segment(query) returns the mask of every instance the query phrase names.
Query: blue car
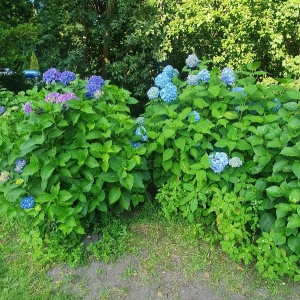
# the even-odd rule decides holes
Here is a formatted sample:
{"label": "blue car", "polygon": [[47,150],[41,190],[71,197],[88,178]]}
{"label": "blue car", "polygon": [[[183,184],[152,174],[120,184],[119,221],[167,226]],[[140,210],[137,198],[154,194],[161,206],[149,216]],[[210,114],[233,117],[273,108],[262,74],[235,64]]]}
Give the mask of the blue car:
{"label": "blue car", "polygon": [[35,78],[39,76],[40,74],[40,72],[35,70],[24,70],[23,73],[24,74],[26,78]]}

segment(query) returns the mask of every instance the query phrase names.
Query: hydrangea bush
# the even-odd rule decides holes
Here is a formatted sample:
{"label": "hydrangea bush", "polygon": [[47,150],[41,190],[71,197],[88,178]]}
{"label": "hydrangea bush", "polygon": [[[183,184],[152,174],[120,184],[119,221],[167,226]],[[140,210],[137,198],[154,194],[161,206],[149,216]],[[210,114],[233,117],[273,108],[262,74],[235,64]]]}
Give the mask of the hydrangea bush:
{"label": "hydrangea bush", "polygon": [[[214,227],[219,231],[217,236],[223,248],[233,259],[247,263],[254,261],[260,273],[270,278],[290,274],[296,280],[300,280],[299,262],[300,254],[300,159],[299,133],[300,126],[299,91],[286,87],[285,80],[279,80],[278,84],[266,86],[260,82],[264,73],[257,70],[259,63],[248,64],[246,70],[236,71],[227,66],[220,70],[213,68],[209,71],[207,66],[208,62],[200,60],[193,54],[188,56],[183,72],[170,80],[161,81],[162,75],[158,75],[154,81],[154,85],[147,94],[149,99],[144,116],[148,139],[146,156],[154,184],[158,190],[156,197],[167,219],[185,219]],[[170,97],[166,102],[166,95],[162,93],[163,85],[173,84],[177,92],[177,97],[168,91]]]}
{"label": "hydrangea bush", "polygon": [[106,82],[99,76],[94,75],[83,81],[73,73],[66,71],[61,73],[53,68],[43,74],[45,87],[38,91],[36,87],[15,97],[13,108],[9,102],[5,103],[9,116],[1,116],[0,141],[0,188],[1,194],[0,211],[10,217],[21,216],[28,217],[28,232],[37,232],[40,237],[47,235],[53,229],[65,236],[74,237],[84,234],[96,219],[110,211],[129,210],[144,200],[143,195],[146,189],[145,183],[149,178],[146,161],[142,154],[147,150],[143,147],[134,148],[131,143],[132,139],[143,142],[146,138],[142,125],[138,129],[136,121],[130,116],[129,106],[137,102],[128,92]]}

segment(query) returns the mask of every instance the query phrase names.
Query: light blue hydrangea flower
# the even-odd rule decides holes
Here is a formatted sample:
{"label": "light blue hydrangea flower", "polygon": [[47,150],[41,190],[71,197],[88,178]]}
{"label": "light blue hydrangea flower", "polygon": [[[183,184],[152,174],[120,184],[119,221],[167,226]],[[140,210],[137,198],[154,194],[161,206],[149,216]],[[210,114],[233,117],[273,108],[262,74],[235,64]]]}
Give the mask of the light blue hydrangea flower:
{"label": "light blue hydrangea flower", "polygon": [[170,78],[175,77],[177,77],[179,73],[179,71],[171,66],[172,65],[167,65],[167,66],[163,68],[162,73],[163,74],[164,74],[170,77]]}
{"label": "light blue hydrangea flower", "polygon": [[234,73],[232,69],[228,67],[225,67],[222,71],[220,76],[221,82],[222,80],[225,84],[229,85],[232,85],[236,80]]}
{"label": "light blue hydrangea flower", "polygon": [[246,95],[244,91],[244,88],[242,87],[233,87],[232,90],[232,92],[238,92],[241,93],[245,98]]}
{"label": "light blue hydrangea flower", "polygon": [[240,158],[238,157],[231,157],[233,158],[229,159],[228,164],[232,167],[234,168],[242,166],[243,163],[242,162]]}
{"label": "light blue hydrangea flower", "polygon": [[145,127],[141,125],[142,126],[140,126],[136,129],[135,134],[136,136],[140,136],[142,141],[147,141],[148,139],[148,137],[146,133],[146,129]]}
{"label": "light blue hydrangea flower", "polygon": [[188,57],[185,62],[186,62],[186,64],[189,68],[193,68],[197,66],[199,62],[199,61],[198,57],[194,54],[190,54],[189,56],[188,54]]}
{"label": "light blue hydrangea flower", "polygon": [[160,91],[160,96],[164,102],[170,103],[176,99],[178,95],[177,88],[174,84],[170,83],[167,83],[164,88]]}
{"label": "light blue hydrangea flower", "polygon": [[150,100],[155,99],[159,97],[159,94],[160,90],[156,87],[152,87],[148,90],[147,95],[149,99]]}
{"label": "light blue hydrangea flower", "polygon": [[204,69],[202,69],[197,75],[198,79],[202,81],[203,82],[207,83],[209,81],[210,77],[210,72],[208,70]]}
{"label": "light blue hydrangea flower", "polygon": [[142,144],[141,142],[131,142],[132,147],[136,149],[137,148],[143,145]]}
{"label": "light blue hydrangea flower", "polygon": [[20,207],[24,209],[29,209],[34,207],[35,203],[34,198],[32,196],[28,196],[28,197],[23,198],[20,204]]}
{"label": "light blue hydrangea flower", "polygon": [[15,163],[15,168],[14,170],[19,173],[22,173],[23,169],[26,165],[26,161],[25,160],[20,158],[21,159],[17,159]]}
{"label": "light blue hydrangea flower", "polygon": [[210,168],[216,173],[221,173],[225,168],[228,164],[228,157],[226,153],[222,152],[218,152],[214,153],[209,156],[211,165]]}
{"label": "light blue hydrangea flower", "polygon": [[279,98],[275,98],[273,102],[279,105],[277,105],[277,106],[272,109],[274,110],[272,111],[277,112],[281,106],[281,104],[278,99]]}
{"label": "light blue hydrangea flower", "polygon": [[143,125],[145,120],[144,117],[139,117],[137,118],[136,119],[136,123],[140,125]]}
{"label": "light blue hydrangea flower", "polygon": [[0,115],[4,113],[6,109],[5,108],[4,106],[0,106]]}
{"label": "light blue hydrangea flower", "polygon": [[199,79],[197,75],[189,74],[187,78],[187,81],[188,85],[198,85],[199,81],[198,83]]}
{"label": "light blue hydrangea flower", "polygon": [[161,73],[157,75],[154,81],[155,85],[160,88],[164,88],[165,85],[171,82],[171,77],[170,77],[164,73]]}
{"label": "light blue hydrangea flower", "polygon": [[194,116],[194,121],[195,123],[199,121],[201,119],[200,114],[196,111],[194,110],[190,113],[189,113],[188,117]]}

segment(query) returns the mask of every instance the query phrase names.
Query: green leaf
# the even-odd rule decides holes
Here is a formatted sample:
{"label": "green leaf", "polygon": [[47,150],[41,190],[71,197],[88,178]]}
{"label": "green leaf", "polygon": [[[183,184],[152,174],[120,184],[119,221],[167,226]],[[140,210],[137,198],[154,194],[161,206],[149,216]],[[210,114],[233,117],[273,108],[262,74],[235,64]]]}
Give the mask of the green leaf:
{"label": "green leaf", "polygon": [[201,166],[205,169],[210,167],[211,165],[209,156],[206,152],[202,157],[200,161]]}
{"label": "green leaf", "polygon": [[210,86],[208,89],[210,93],[211,93],[213,97],[217,97],[220,91],[220,87],[217,85],[212,85],[214,86]]}
{"label": "green leaf", "polygon": [[273,233],[272,237],[275,244],[277,245],[281,245],[285,244],[286,240],[286,238],[283,234],[279,233]]}
{"label": "green leaf", "polygon": [[285,159],[280,159],[280,160],[276,162],[273,166],[273,172],[276,173],[274,172],[279,172],[283,170],[285,166],[286,167],[288,164],[289,166],[289,160]]}
{"label": "green leaf", "polygon": [[166,171],[170,170],[172,166],[173,162],[172,164],[172,160],[166,160],[168,161],[163,161],[162,164],[163,169]]}
{"label": "green leaf", "polygon": [[112,171],[107,171],[109,172],[104,172],[99,175],[99,179],[100,179],[105,182],[114,183],[112,182],[117,182],[119,179],[116,172]]}
{"label": "green leaf", "polygon": [[241,140],[238,140],[236,145],[236,149],[241,150],[247,150],[252,149],[251,145],[244,140],[243,139],[239,139]]}
{"label": "green leaf", "polygon": [[191,201],[190,206],[190,210],[193,214],[195,212],[198,207],[198,202],[197,198],[194,197]]}
{"label": "green leaf", "polygon": [[287,228],[291,228],[292,229],[300,227],[300,216],[298,214],[294,214],[288,218],[288,221]]}
{"label": "green leaf", "polygon": [[291,111],[297,111],[299,108],[298,104],[296,103],[298,102],[287,102],[289,103],[284,103],[283,106],[286,110]]}
{"label": "green leaf", "polygon": [[54,167],[51,165],[45,165],[41,170],[41,174],[40,172],[42,180],[47,180],[52,174],[55,168],[56,167]]}
{"label": "green leaf", "polygon": [[97,160],[93,157],[92,156],[88,156],[84,163],[87,166],[91,168],[96,168],[100,166],[100,165]]}
{"label": "green leaf", "polygon": [[134,184],[133,186],[141,189],[145,188],[142,178],[142,177],[140,173],[132,173],[132,175],[134,179]]}
{"label": "green leaf", "polygon": [[246,66],[248,70],[253,71],[254,71],[260,67],[261,63],[260,61],[255,61],[257,62],[250,63],[249,62]]}
{"label": "green leaf", "polygon": [[183,138],[179,138],[174,141],[174,142],[177,148],[178,148],[183,151],[184,151],[186,143],[184,139]]}
{"label": "green leaf", "polygon": [[231,120],[239,118],[239,113],[236,111],[227,111],[224,113],[224,117],[229,120]]}
{"label": "green leaf", "polygon": [[125,193],[121,195],[120,202],[121,207],[126,210],[129,210],[131,202],[131,199],[130,194]]}
{"label": "green leaf", "polygon": [[285,147],[285,149],[284,147],[280,153],[281,154],[285,156],[294,157],[299,157],[300,155],[300,151],[293,147]]}
{"label": "green leaf", "polygon": [[296,236],[290,236],[288,240],[288,245],[290,249],[298,255],[300,255],[300,237]]}
{"label": "green leaf", "polygon": [[35,156],[31,156],[30,161],[30,163],[24,167],[22,174],[24,176],[29,176],[34,174],[38,172],[40,167],[39,165],[38,158]]}
{"label": "green leaf", "polygon": [[128,175],[124,178],[122,178],[119,180],[122,186],[129,190],[131,190],[133,186],[134,182],[134,178],[133,175],[130,174],[126,174]]}
{"label": "green leaf", "polygon": [[295,189],[291,191],[289,195],[289,198],[290,202],[294,203],[298,203],[300,200],[300,191],[299,189]]}
{"label": "green leaf", "polygon": [[72,199],[72,194],[68,191],[64,190],[60,190],[58,196],[58,201],[61,202],[65,202],[69,200],[71,197]]}
{"label": "green leaf", "polygon": [[284,194],[281,188],[277,186],[270,186],[272,187],[268,187],[266,190],[267,194],[268,194],[274,197],[282,197]]}
{"label": "green leaf", "polygon": [[163,161],[167,161],[167,160],[171,159],[174,153],[174,149],[170,148],[166,149],[163,153]]}
{"label": "green leaf", "polygon": [[180,176],[181,172],[181,169],[179,163],[175,162],[173,162],[172,165],[171,169],[172,173],[178,176]]}
{"label": "green leaf", "polygon": [[296,90],[292,89],[288,90],[287,90],[286,94],[292,99],[296,100],[300,100],[300,92]]}
{"label": "green leaf", "polygon": [[286,216],[289,212],[293,210],[292,206],[289,204],[281,203],[276,206],[276,214],[277,218],[282,218]]}
{"label": "green leaf", "polygon": [[266,232],[270,231],[271,227],[273,226],[275,222],[275,218],[272,214],[268,213],[264,213],[261,217],[259,221],[259,223],[261,230]]}
{"label": "green leaf", "polygon": [[180,166],[181,170],[185,173],[189,173],[189,164],[188,160],[181,160],[180,162]]}
{"label": "green leaf", "polygon": [[121,191],[119,187],[112,187],[109,192],[108,198],[109,202],[109,204],[112,204],[116,202],[120,199],[121,195]]}
{"label": "green leaf", "polygon": [[166,138],[166,139],[174,136],[176,132],[174,129],[166,128],[164,128],[163,131],[163,137]]}
{"label": "green leaf", "polygon": [[43,193],[45,194],[40,194],[35,200],[36,203],[40,204],[45,203],[49,203],[49,205],[52,201],[53,199],[54,201],[54,196],[51,194]]}

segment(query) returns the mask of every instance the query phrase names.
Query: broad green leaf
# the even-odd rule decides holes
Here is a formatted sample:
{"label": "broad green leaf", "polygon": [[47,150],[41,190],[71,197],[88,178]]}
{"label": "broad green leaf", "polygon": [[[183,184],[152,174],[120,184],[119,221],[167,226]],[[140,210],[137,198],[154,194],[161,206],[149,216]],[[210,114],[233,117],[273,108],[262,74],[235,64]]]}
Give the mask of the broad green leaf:
{"label": "broad green leaf", "polygon": [[285,149],[284,147],[280,153],[281,154],[285,156],[292,157],[299,157],[300,155],[300,151],[293,147],[285,147]]}
{"label": "broad green leaf", "polygon": [[129,210],[131,201],[131,199],[130,195],[129,195],[125,193],[121,195],[120,202],[121,207],[126,210]]}
{"label": "broad green leaf", "polygon": [[171,158],[170,160],[164,161],[162,162],[162,166],[165,171],[167,171],[171,169],[172,165],[173,164]]}
{"label": "broad green leaf", "polygon": [[92,156],[88,156],[84,163],[87,166],[91,168],[96,168],[100,166],[100,165],[97,160],[93,157]]}
{"label": "broad green leaf", "polygon": [[288,244],[289,248],[299,256],[300,254],[300,237],[296,236],[290,236],[288,239]]}
{"label": "broad green leaf", "polygon": [[41,174],[40,172],[42,180],[47,180],[52,174],[55,168],[56,167],[54,167],[51,165],[45,165],[41,170]]}
{"label": "broad green leaf", "polygon": [[293,210],[292,206],[289,204],[281,203],[276,206],[276,214],[277,218],[282,218],[286,216],[289,212]]}
{"label": "broad green leaf", "polygon": [[166,128],[164,128],[163,131],[163,136],[166,140],[167,139],[174,136],[176,132],[174,129]]}
{"label": "broad green leaf", "polygon": [[52,201],[53,200],[55,199],[53,195],[51,194],[44,193],[44,194],[39,195],[35,200],[35,202],[40,204],[45,203],[49,203],[49,205]]}
{"label": "broad green leaf", "polygon": [[291,111],[297,111],[299,108],[298,104],[296,103],[298,102],[287,102],[289,103],[284,103],[283,106],[286,110]]}
{"label": "broad green leaf", "polygon": [[205,169],[210,167],[211,165],[209,156],[206,152],[202,157],[200,161],[201,166]]}
{"label": "broad green leaf", "polygon": [[295,174],[298,179],[300,179],[300,163],[298,160],[296,161],[292,164],[292,170],[294,174]]}
{"label": "broad green leaf", "polygon": [[291,191],[289,195],[289,198],[290,202],[294,203],[298,203],[300,200],[300,189],[295,189]]}
{"label": "broad green leaf", "polygon": [[184,139],[183,138],[179,138],[174,141],[174,142],[177,148],[178,148],[183,151],[184,151],[186,143]]}
{"label": "broad green leaf", "polygon": [[285,93],[292,99],[296,100],[300,100],[300,92],[296,90],[292,89],[289,90]]}
{"label": "broad green leaf", "polygon": [[252,148],[251,145],[244,140],[242,139],[241,139],[237,141],[236,145],[236,149],[241,150],[248,150]]}
{"label": "broad green leaf", "polygon": [[298,214],[294,214],[288,218],[287,228],[292,228],[290,229],[299,228],[300,226],[300,216]]}
{"label": "broad green leaf", "polygon": [[122,178],[119,180],[122,186],[129,190],[131,190],[133,186],[134,182],[134,178],[133,175],[128,173],[126,177],[124,178]]}
{"label": "broad green leaf", "polygon": [[272,187],[268,187],[266,190],[267,194],[268,194],[274,197],[282,197],[284,194],[281,188],[277,186],[270,186]]}
{"label": "broad green leaf", "polygon": [[180,162],[180,166],[181,170],[185,173],[188,173],[189,171],[189,164],[188,160],[181,160]]}
{"label": "broad green leaf", "polygon": [[259,221],[260,228],[261,230],[266,232],[270,231],[271,227],[273,226],[275,222],[275,218],[272,214],[268,213],[264,213],[261,217]]}
{"label": "broad green leaf", "polygon": [[210,86],[208,89],[210,93],[211,93],[213,97],[217,97],[220,91],[220,87],[217,85],[212,85],[214,86]]}
{"label": "broad green leaf", "polygon": [[174,149],[170,148],[166,149],[163,153],[163,161],[167,161],[167,160],[171,159],[174,153]]}
{"label": "broad green leaf", "polygon": [[134,179],[134,187],[136,187],[142,189],[145,187],[143,182],[142,177],[140,173],[132,173],[132,175]]}
{"label": "broad green leaf", "polygon": [[288,164],[289,166],[289,160],[285,159],[280,159],[280,160],[276,162],[273,166],[273,172],[276,173],[274,172],[279,172],[283,170],[283,168],[287,166]]}
{"label": "broad green leaf", "polygon": [[112,204],[116,202],[120,199],[121,195],[121,191],[119,187],[112,187],[109,192],[108,198],[109,202],[109,204]]}
{"label": "broad green leaf", "polygon": [[178,176],[180,176],[181,172],[181,170],[180,166],[178,162],[173,162],[172,165],[171,169],[172,173]]}
{"label": "broad green leaf", "polygon": [[25,166],[22,173],[23,176],[29,176],[34,174],[38,172],[40,167],[39,165],[38,158],[35,156],[31,156],[30,161],[30,163]]}
{"label": "broad green leaf", "polygon": [[116,173],[117,172],[111,171],[107,171],[109,172],[104,172],[99,175],[99,179],[100,179],[105,182],[114,183],[112,182],[117,182],[119,179]]}
{"label": "broad green leaf", "polygon": [[193,214],[195,212],[198,207],[198,203],[197,198],[194,197],[191,201],[190,206],[190,210]]}
{"label": "broad green leaf", "polygon": [[273,233],[272,237],[275,244],[277,245],[281,245],[285,244],[286,240],[286,238],[283,234],[279,233]]}

